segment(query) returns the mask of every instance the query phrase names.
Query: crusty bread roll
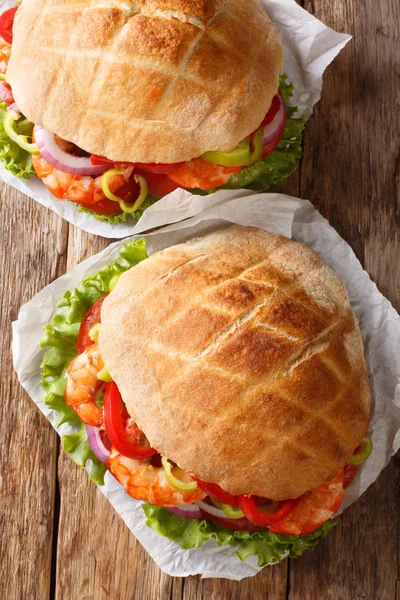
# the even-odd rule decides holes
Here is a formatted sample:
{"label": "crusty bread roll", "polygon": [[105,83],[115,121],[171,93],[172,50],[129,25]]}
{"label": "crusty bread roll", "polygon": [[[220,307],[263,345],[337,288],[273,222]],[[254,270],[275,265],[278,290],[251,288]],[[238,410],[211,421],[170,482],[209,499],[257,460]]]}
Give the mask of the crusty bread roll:
{"label": "crusty bread roll", "polygon": [[172,163],[189,160],[211,150],[229,151],[259,126],[278,88],[282,59],[282,48],[279,36],[259,0],[101,0],[24,0],[16,15],[11,58],[7,73],[16,102],[28,119],[91,153],[102,155],[116,161]]}
{"label": "crusty bread roll", "polygon": [[361,335],[344,286],[333,271],[308,246],[256,228],[234,226],[156,253],[121,276],[116,288],[104,302],[101,315],[100,351],[130,413],[148,438],[151,446],[167,456],[185,470],[204,480],[214,482],[232,494],[253,494],[277,500],[293,498],[331,478],[347,461],[366,432],[369,419],[370,396]]}

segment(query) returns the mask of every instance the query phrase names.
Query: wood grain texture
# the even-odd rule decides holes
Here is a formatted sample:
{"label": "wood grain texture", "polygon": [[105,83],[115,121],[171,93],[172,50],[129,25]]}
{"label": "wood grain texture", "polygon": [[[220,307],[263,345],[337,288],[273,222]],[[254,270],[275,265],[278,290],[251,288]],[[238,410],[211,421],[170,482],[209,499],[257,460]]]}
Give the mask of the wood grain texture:
{"label": "wood grain texture", "polygon": [[45,209],[13,190],[2,186],[0,200],[2,211],[0,225],[0,286],[1,290],[0,321],[1,340],[0,351],[1,378],[0,389],[0,575],[1,586],[0,597],[9,600],[18,600],[25,598],[42,600],[49,597],[50,590],[54,500],[55,493],[57,436],[53,429],[20,386],[13,371],[11,353],[11,321],[17,318],[19,307],[42,288],[65,271],[68,225]]}
{"label": "wood grain texture", "polygon": [[[400,471],[398,459],[393,461],[367,493],[340,518],[338,526],[315,550],[296,560],[289,560],[265,569],[253,578],[238,583],[226,580],[172,579],[159,570],[95,486],[61,451],[58,461],[58,489],[56,480],[57,446],[55,433],[22,391],[12,373],[10,353],[10,321],[16,317],[19,306],[63,271],[107,246],[109,242],[75,229],[22,195],[3,187],[0,198],[2,209],[0,248],[1,324],[3,337],[1,350],[0,431],[2,445],[0,480],[0,563],[1,599],[54,598],[61,600],[266,600],[389,600],[399,598],[399,497]],[[400,8],[397,0],[378,3],[374,0],[302,0],[305,8],[337,30],[353,33],[353,39],[325,74],[323,96],[306,128],[303,159],[299,171],[277,190],[311,200],[350,244],[382,292],[400,309],[400,270],[396,264],[399,253],[400,195],[399,110],[400,56],[397,43]],[[52,548],[53,511],[55,543]]]}

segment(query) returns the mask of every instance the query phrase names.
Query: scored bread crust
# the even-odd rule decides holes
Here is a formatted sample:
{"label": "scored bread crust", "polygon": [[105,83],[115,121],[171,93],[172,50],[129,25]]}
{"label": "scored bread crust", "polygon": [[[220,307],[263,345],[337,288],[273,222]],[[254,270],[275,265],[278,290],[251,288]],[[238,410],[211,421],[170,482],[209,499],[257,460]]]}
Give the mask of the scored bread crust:
{"label": "scored bread crust", "polygon": [[115,289],[103,303],[101,315],[100,351],[108,370],[118,386],[130,414],[144,432],[152,446],[186,471],[204,480],[216,483],[232,494],[253,494],[277,500],[295,498],[332,477],[348,460],[366,432],[369,420],[370,395],[361,335],[344,286],[336,275],[311,248],[273,233],[250,227],[233,226],[158,252],[122,275]]}
{"label": "scored bread crust", "polygon": [[259,126],[277,92],[282,61],[282,45],[277,31],[259,0],[24,0],[18,10],[14,23],[12,51],[7,73],[17,105],[28,119],[91,153],[102,155],[116,161],[172,163],[189,160],[211,150],[229,151]]}

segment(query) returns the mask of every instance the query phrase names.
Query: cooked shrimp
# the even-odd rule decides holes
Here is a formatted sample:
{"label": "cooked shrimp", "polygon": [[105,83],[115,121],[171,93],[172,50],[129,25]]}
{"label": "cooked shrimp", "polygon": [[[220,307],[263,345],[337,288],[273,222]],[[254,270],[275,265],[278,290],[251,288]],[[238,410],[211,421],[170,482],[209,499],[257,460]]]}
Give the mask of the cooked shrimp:
{"label": "cooked shrimp", "polygon": [[304,494],[291,514],[281,522],[269,528],[271,532],[283,534],[289,534],[301,536],[311,532],[315,530],[326,522],[339,508],[342,502],[344,491],[343,483],[344,479],[343,468],[333,479],[323,484],[317,488]]}
{"label": "cooked shrimp", "polygon": [[242,167],[231,167],[223,166],[211,163],[199,158],[194,159],[186,162],[170,173],[168,173],[168,177],[183,188],[192,189],[192,188],[209,189],[223,185],[228,181],[232,174],[239,172]]}
{"label": "cooked shrimp", "polygon": [[37,175],[51,192],[59,199],[67,199],[78,204],[91,209],[100,214],[109,215],[122,213],[122,211],[118,203],[110,200],[105,196],[101,188],[101,176],[95,178],[90,176],[74,175],[66,173],[53,166],[40,155],[32,155],[32,163]]}
{"label": "cooked shrimp", "polygon": [[[4,75],[6,72],[11,51],[11,45],[5,42],[0,41],[0,74]],[[0,101],[2,101],[9,105],[14,103],[14,99],[10,85],[6,81],[2,79],[0,81]]]}
{"label": "cooked shrimp", "polygon": [[96,405],[96,395],[103,383],[96,376],[104,366],[98,347],[97,342],[88,347],[85,351],[74,358],[69,365],[64,395],[67,404],[72,407],[81,420],[85,423],[90,425],[99,427],[103,421],[103,410]]}
{"label": "cooked shrimp", "polygon": [[4,41],[0,40],[0,73],[4,74],[6,72],[9,60],[11,53],[11,44],[8,43]]}
{"label": "cooked shrimp", "polygon": [[[163,468],[155,466],[148,460],[138,460],[127,458],[122,455],[113,447],[108,462],[108,466],[111,472],[118,481],[123,484],[127,493],[134,498],[139,500],[143,500],[155,505],[166,507],[171,507],[183,504],[191,504],[203,499],[206,495],[199,487],[192,491],[181,491],[175,488],[168,482]],[[183,475],[182,479],[188,481],[192,480],[187,476]]]}

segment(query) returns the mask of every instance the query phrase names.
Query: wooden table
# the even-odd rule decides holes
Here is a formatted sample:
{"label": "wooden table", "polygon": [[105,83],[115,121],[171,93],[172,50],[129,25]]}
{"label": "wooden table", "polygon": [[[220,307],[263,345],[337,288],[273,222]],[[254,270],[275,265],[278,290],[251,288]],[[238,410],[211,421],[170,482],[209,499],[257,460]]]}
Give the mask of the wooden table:
{"label": "wooden table", "polygon": [[[225,580],[173,579],[161,572],[83,471],[77,468],[61,450],[57,435],[19,385],[11,363],[11,321],[17,318],[19,307],[39,290],[79,262],[107,246],[107,240],[85,234],[18,192],[1,186],[1,342],[0,461],[0,597],[6,600],[29,600],[55,598],[59,600],[262,600],[352,600],[400,598],[398,583],[399,463],[395,459],[357,504],[348,509],[332,534],[315,549],[296,560],[285,560],[277,566],[266,568],[255,577],[238,583]],[[400,252],[399,100],[399,55],[398,34],[400,11],[398,0],[305,0],[305,8],[339,31],[350,32],[355,37],[325,75],[323,96],[307,126],[301,169],[278,189],[311,200],[353,248],[377,285],[399,311],[400,272],[397,262]]]}

